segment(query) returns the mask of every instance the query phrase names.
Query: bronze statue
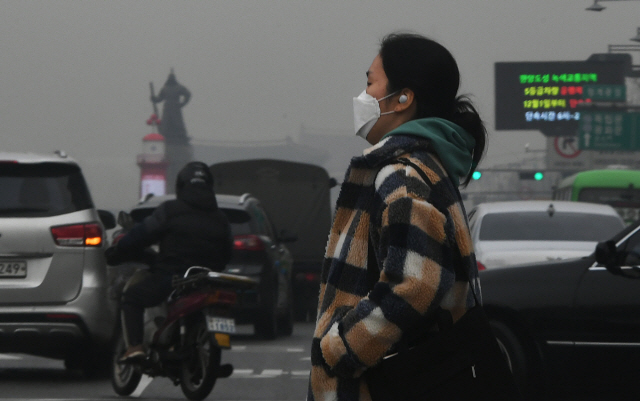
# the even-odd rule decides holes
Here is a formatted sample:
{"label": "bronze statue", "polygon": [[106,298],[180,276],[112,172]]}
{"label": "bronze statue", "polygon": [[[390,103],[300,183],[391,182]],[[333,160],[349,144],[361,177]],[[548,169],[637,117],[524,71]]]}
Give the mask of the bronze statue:
{"label": "bronze statue", "polygon": [[181,110],[190,100],[191,94],[189,90],[178,82],[172,69],[167,80],[156,97],[152,92],[151,100],[154,105],[160,102],[164,102],[162,111],[161,122],[158,128],[161,135],[163,135],[167,144],[187,144],[189,141]]}
{"label": "bronze statue", "polygon": [[161,89],[157,96],[155,96],[152,83],[150,86],[151,92],[151,101],[153,105],[155,115],[157,115],[157,109],[156,104],[164,101],[161,119],[157,127],[160,134],[165,138],[166,150],[166,157],[169,162],[166,175],[167,193],[172,193],[174,189],[174,185],[178,173],[182,167],[192,160],[193,154],[193,150],[188,136],[181,109],[189,102],[191,95],[189,90],[178,82],[172,69],[164,85]]}

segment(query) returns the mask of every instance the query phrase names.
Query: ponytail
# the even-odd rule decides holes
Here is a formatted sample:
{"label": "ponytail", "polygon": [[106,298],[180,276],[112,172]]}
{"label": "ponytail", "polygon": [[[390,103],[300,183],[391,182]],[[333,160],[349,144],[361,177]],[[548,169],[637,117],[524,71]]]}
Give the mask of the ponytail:
{"label": "ponytail", "polygon": [[467,186],[471,179],[473,174],[484,155],[487,139],[487,130],[477,111],[466,95],[456,96],[454,112],[450,120],[464,129],[475,138],[475,144],[472,157],[473,161],[472,167],[462,183],[463,187]]}

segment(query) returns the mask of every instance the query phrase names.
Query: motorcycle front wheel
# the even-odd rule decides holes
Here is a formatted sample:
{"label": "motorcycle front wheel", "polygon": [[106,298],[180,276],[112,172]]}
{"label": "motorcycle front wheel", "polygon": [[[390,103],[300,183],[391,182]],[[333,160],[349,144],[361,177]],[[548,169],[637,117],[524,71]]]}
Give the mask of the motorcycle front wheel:
{"label": "motorcycle front wheel", "polygon": [[116,344],[112,360],[111,377],[112,387],[116,393],[123,396],[127,396],[134,392],[140,382],[142,375],[141,371],[133,364],[119,362],[119,360],[126,351],[126,347],[123,335],[121,333]]}
{"label": "motorcycle front wheel", "polygon": [[207,397],[212,390],[215,384],[221,360],[221,351],[212,335],[207,329],[205,319],[201,318],[194,321],[192,325],[187,327],[186,338],[186,345],[189,356],[182,364],[181,369],[181,388],[185,396],[191,400],[201,400]]}

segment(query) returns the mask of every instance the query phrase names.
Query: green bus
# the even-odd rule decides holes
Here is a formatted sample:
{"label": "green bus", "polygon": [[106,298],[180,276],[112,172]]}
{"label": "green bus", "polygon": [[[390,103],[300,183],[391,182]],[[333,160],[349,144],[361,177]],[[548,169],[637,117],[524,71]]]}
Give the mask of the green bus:
{"label": "green bus", "polygon": [[640,219],[640,170],[614,169],[606,169],[604,170],[592,170],[580,172],[563,179],[553,191],[553,199],[608,204],[615,208],[626,223],[630,223]]}

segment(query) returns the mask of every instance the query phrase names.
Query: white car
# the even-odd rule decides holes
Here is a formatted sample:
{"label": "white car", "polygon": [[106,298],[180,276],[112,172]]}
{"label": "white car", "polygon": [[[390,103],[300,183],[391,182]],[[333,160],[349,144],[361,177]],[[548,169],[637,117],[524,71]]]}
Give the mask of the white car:
{"label": "white car", "polygon": [[95,208],[79,164],[62,152],[53,154],[13,153],[0,151],[0,353],[23,353],[61,359],[69,369],[82,368],[87,373],[97,373],[112,361],[111,343],[118,326],[116,299],[109,298],[108,270],[104,255],[106,244],[105,230],[115,227],[115,218],[110,212]]}
{"label": "white car", "polygon": [[470,229],[477,261],[480,270],[587,256],[591,254],[598,242],[607,240],[625,227],[624,222],[612,207],[608,205],[563,201],[512,201],[486,203],[480,204],[470,211],[469,216]]}

